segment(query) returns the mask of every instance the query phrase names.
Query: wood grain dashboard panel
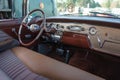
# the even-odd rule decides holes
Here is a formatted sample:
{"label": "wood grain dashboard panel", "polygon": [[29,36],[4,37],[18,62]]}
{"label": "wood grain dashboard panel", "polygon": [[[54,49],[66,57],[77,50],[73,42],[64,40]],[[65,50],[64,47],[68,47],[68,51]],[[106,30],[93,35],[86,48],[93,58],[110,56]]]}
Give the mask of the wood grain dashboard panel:
{"label": "wood grain dashboard panel", "polygon": [[88,36],[83,34],[81,34],[70,32],[64,32],[61,40],[64,44],[72,45],[73,46],[84,48],[90,48],[90,44],[88,38]]}

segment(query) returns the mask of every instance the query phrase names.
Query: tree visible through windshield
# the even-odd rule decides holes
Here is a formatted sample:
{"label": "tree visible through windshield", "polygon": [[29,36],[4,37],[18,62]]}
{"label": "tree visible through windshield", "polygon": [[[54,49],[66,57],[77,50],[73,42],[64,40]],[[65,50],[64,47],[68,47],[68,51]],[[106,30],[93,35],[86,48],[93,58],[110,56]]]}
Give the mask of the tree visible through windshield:
{"label": "tree visible through windshield", "polygon": [[65,15],[69,16],[67,15],[76,16],[84,16],[82,15],[91,16],[97,16],[112,17],[120,17],[120,0],[57,0],[57,5],[58,15]]}

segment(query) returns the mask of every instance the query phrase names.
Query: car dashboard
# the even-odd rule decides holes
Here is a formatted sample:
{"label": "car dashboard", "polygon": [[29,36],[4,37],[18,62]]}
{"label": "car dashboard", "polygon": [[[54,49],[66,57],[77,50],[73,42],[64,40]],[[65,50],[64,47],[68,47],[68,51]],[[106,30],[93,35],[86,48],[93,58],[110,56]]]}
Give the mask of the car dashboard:
{"label": "car dashboard", "polygon": [[62,22],[47,22],[47,28],[54,28],[56,31],[54,35],[53,36],[54,40],[62,42],[62,43],[74,46],[83,48],[87,48],[98,51],[106,53],[112,55],[116,56],[120,56],[120,38],[118,33],[120,33],[120,29],[112,27],[91,24],[81,23],[72,23],[68,22],[70,23]]}

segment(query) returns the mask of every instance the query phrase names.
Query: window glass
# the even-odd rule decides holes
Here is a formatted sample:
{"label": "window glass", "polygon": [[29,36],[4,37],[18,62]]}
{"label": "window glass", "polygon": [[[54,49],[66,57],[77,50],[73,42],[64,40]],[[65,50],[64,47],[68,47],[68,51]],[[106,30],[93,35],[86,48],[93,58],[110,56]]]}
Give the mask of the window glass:
{"label": "window glass", "polygon": [[69,16],[94,16],[105,17],[120,18],[120,0],[57,0],[57,7],[58,15]]}
{"label": "window glass", "polygon": [[0,0],[0,19],[8,19],[12,17],[12,14],[11,16],[12,12],[10,0]]}
{"label": "window glass", "polygon": [[14,0],[13,3],[15,5],[11,5],[13,6],[13,16],[14,18],[18,18],[22,17],[22,6],[23,0]]}
{"label": "window glass", "polygon": [[46,17],[51,16],[55,16],[56,14],[56,5],[54,0],[36,0],[32,1],[34,0],[29,0],[28,5],[29,3],[28,9],[29,7],[28,11],[29,10],[28,12],[33,10],[36,9],[42,9],[45,13]]}

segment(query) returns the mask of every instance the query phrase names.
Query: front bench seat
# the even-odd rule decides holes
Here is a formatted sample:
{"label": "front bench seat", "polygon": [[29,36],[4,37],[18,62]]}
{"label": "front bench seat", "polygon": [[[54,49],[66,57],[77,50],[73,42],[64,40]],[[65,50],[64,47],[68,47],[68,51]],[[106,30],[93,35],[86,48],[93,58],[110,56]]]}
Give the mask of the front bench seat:
{"label": "front bench seat", "polygon": [[0,80],[48,80],[48,79],[42,76],[36,74],[29,70],[19,59],[15,56],[11,50],[6,50],[8,51],[5,51],[1,53],[0,54]]}
{"label": "front bench seat", "polygon": [[10,50],[12,50],[12,51],[24,64],[25,65],[33,72],[39,75],[41,75],[46,77],[52,80],[104,80],[104,79],[89,73],[74,67],[58,61],[43,55],[38,53],[26,48],[22,47],[16,47]]}

